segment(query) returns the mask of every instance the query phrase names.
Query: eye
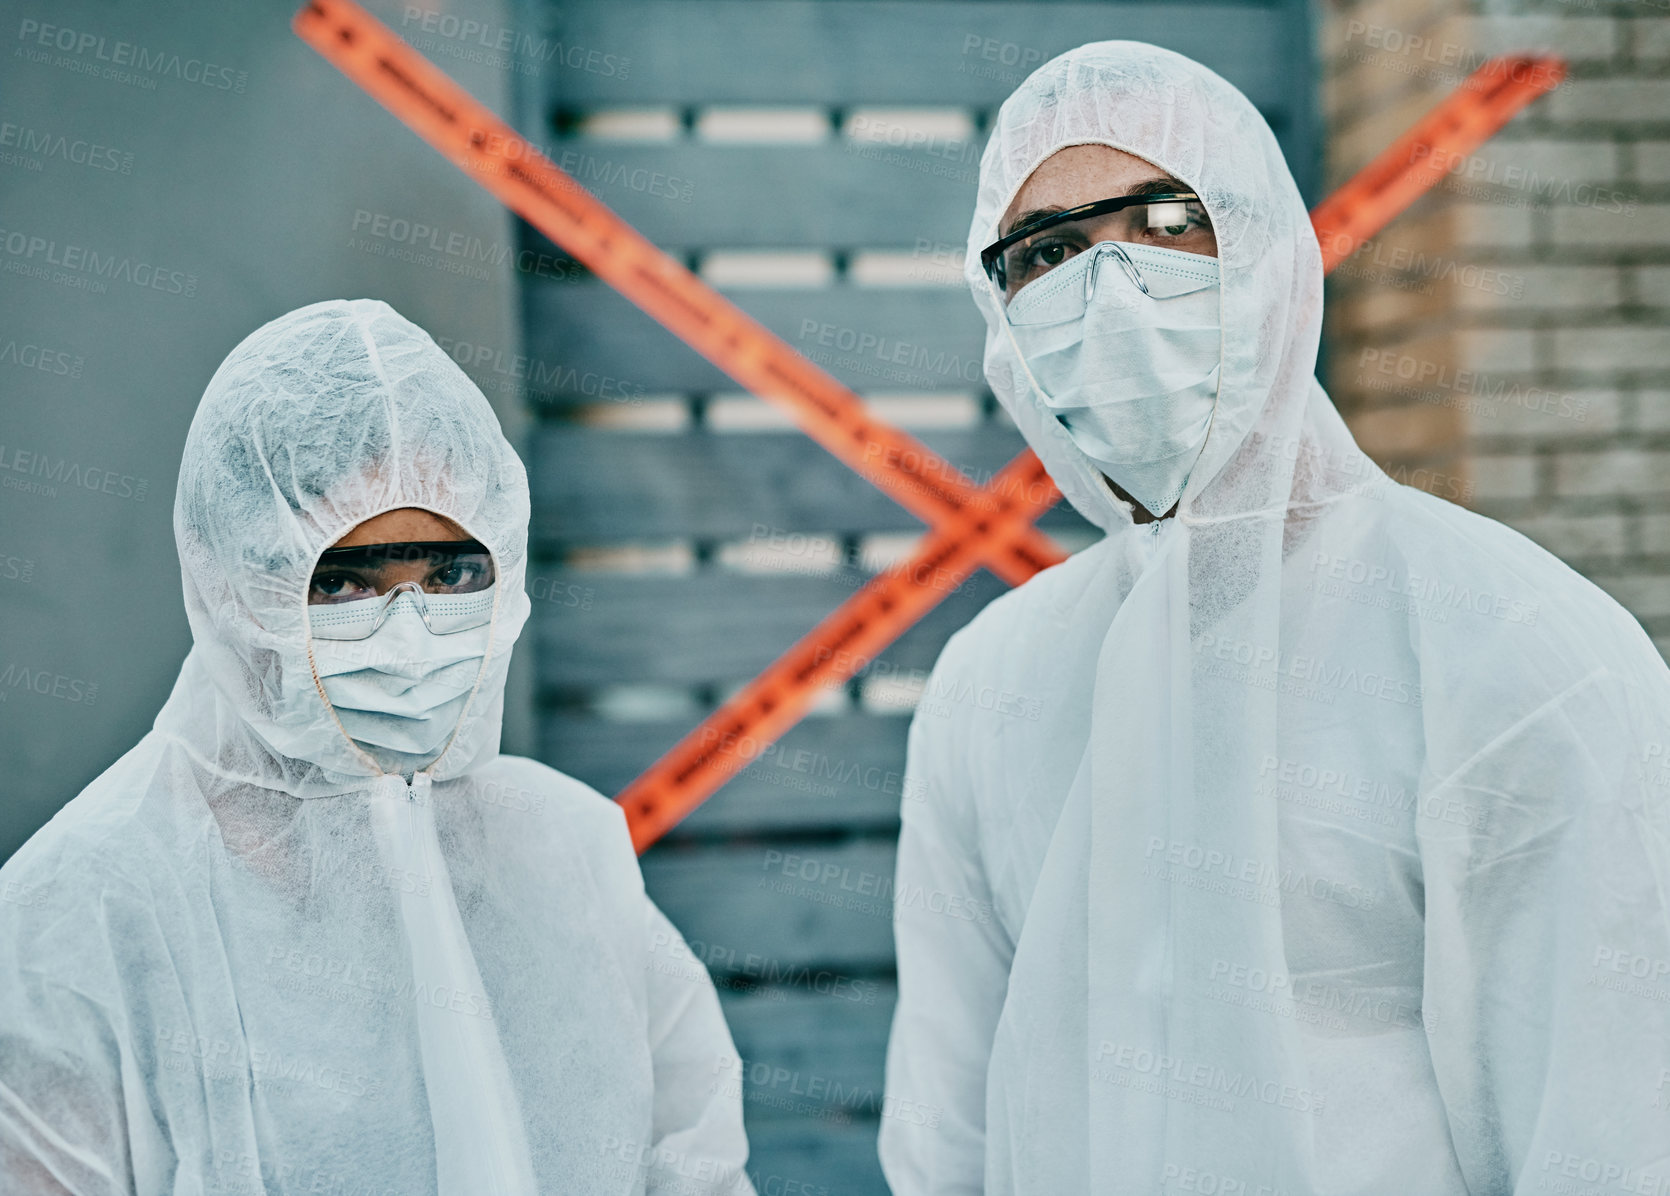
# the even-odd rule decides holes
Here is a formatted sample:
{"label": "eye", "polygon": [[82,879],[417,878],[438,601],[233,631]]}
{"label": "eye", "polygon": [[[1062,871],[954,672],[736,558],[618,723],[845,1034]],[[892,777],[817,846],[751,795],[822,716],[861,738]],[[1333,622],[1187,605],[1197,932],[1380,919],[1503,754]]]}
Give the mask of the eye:
{"label": "eye", "polygon": [[441,567],[432,573],[429,588],[441,590],[470,590],[483,588],[487,575],[486,565],[476,561],[458,560]]}
{"label": "eye", "polygon": [[340,571],[329,571],[315,574],[311,580],[309,598],[310,604],[322,604],[346,602],[373,595],[376,591],[353,574]]}
{"label": "eye", "polygon": [[1073,252],[1070,247],[1060,241],[1043,243],[1030,248],[1027,257],[1028,265],[1041,267],[1047,270],[1060,264],[1068,258]]}
{"label": "eye", "polygon": [[1023,275],[1029,277],[1055,268],[1081,251],[1082,246],[1064,238],[1056,237],[1035,242],[1027,246],[1023,260]]}
{"label": "eye", "polygon": [[1004,278],[1006,292],[1011,295],[1025,285],[1049,272],[1086,249],[1089,243],[1081,231],[1064,227],[1062,231],[1039,235],[1038,239],[1013,247]]}
{"label": "eye", "polygon": [[1150,236],[1178,238],[1196,230],[1207,229],[1209,225],[1200,206],[1191,202],[1169,202],[1147,206],[1146,230]]}

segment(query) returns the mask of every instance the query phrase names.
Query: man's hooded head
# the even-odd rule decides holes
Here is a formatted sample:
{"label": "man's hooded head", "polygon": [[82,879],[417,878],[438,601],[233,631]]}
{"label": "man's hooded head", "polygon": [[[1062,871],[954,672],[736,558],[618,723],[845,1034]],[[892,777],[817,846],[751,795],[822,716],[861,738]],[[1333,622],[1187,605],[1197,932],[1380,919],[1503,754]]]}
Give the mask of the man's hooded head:
{"label": "man's hooded head", "polygon": [[988,381],[1069,500],[1087,518],[1109,532],[1129,524],[1130,517],[1104,485],[1100,471],[1073,442],[1032,385],[1007,327],[1001,298],[981,266],[980,250],[1001,236],[1000,219],[1039,164],[1067,146],[1104,145],[1142,159],[1201,195],[1215,231],[1221,278],[1222,360],[1217,405],[1207,440],[1181,501],[1182,514],[1227,516],[1286,504],[1297,461],[1305,456],[1303,425],[1316,357],[1322,310],[1322,260],[1304,205],[1269,126],[1244,95],[1212,71],[1176,53],[1141,43],[1110,41],[1080,47],[1043,65],[1001,106],[984,154],[964,273],[988,325],[985,358]]}
{"label": "man's hooded head", "polygon": [[529,502],[525,471],[482,393],[426,333],[378,300],[320,302],[287,314],[255,331],[231,352],[209,383],[187,437],[175,505],[175,527],[197,667],[188,666],[163,718],[212,770],[303,796],[343,791],[378,773],[376,765],[344,735],[313,676],[309,655],[308,598],[310,576],[320,553],[365,519],[399,508],[421,508],[451,520],[492,551],[500,594],[480,683],[433,775],[440,779],[470,771],[497,754],[508,656],[530,608],[524,589]]}

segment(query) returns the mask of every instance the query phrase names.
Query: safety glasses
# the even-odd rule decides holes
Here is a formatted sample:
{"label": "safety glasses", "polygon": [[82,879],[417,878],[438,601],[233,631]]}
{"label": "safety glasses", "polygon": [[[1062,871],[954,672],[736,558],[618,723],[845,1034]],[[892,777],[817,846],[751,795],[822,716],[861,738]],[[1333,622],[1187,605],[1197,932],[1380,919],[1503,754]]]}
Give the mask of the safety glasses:
{"label": "safety glasses", "polygon": [[356,640],[368,638],[391,619],[411,614],[421,619],[431,633],[441,635],[456,633],[483,626],[491,620],[495,595],[493,587],[465,594],[427,594],[412,581],[396,583],[387,593],[345,603],[308,605],[309,630],[315,639]]}
{"label": "safety glasses", "polygon": [[1022,226],[981,251],[981,265],[1006,298],[1088,248],[1109,241],[1147,245],[1209,255],[1216,249],[1211,223],[1198,194],[1188,190],[1114,197],[1053,213]]}
{"label": "safety glasses", "polygon": [[316,638],[346,640],[367,638],[391,618],[409,609],[435,634],[448,634],[481,626],[490,620],[493,608],[495,572],[491,552],[477,540],[377,544],[329,549],[322,553],[309,581],[308,608],[310,630]]}
{"label": "safety glasses", "polygon": [[1005,318],[1014,327],[1063,323],[1082,319],[1098,290],[1099,277],[1116,268],[1132,285],[1120,292],[1126,302],[1143,303],[1173,299],[1214,286],[1219,282],[1219,264],[1216,258],[1204,255],[1174,253],[1143,244],[1103,241],[1081,253],[1016,294],[1006,305]]}

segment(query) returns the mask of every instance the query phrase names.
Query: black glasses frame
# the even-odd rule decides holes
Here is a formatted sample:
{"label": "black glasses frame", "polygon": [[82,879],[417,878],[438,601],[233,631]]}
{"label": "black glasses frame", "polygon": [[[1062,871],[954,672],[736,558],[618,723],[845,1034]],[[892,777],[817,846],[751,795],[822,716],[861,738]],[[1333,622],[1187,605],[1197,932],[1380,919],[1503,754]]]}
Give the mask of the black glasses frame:
{"label": "black glasses frame", "polygon": [[401,542],[374,544],[326,549],[319,557],[315,571],[332,566],[342,568],[398,561],[410,562],[424,559],[476,554],[492,556],[488,547],[473,539],[455,541]]}
{"label": "black glasses frame", "polygon": [[1010,246],[1058,224],[1111,213],[1142,204],[1188,201],[1201,202],[1199,194],[1190,191],[1128,195],[1096,201],[1054,213],[1015,230],[982,250],[981,261],[986,274],[1001,288],[1006,288],[1006,273],[1001,267],[1001,255]]}

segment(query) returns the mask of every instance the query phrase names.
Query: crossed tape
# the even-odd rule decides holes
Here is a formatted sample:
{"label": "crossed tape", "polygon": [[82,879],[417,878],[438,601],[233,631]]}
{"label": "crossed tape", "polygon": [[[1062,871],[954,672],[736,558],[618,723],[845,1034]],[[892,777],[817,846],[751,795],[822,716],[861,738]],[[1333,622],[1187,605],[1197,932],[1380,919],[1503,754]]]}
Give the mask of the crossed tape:
{"label": "crossed tape", "polygon": [[[807,713],[822,689],[850,679],[981,566],[1015,586],[1066,555],[1034,522],[1061,497],[1039,460],[1028,448],[981,488],[913,437],[877,418],[856,395],[632,228],[432,63],[351,0],[312,0],[294,19],[295,31],[338,69],[516,213],[756,396],[785,407],[807,434],[929,526],[911,556],[877,574],[644,772],[618,796],[640,853],[748,764]],[[1559,83],[1566,68],[1557,57],[1513,56],[1492,60],[1311,213],[1329,271],[1443,177],[1450,162],[1470,154],[1527,104]]]}

